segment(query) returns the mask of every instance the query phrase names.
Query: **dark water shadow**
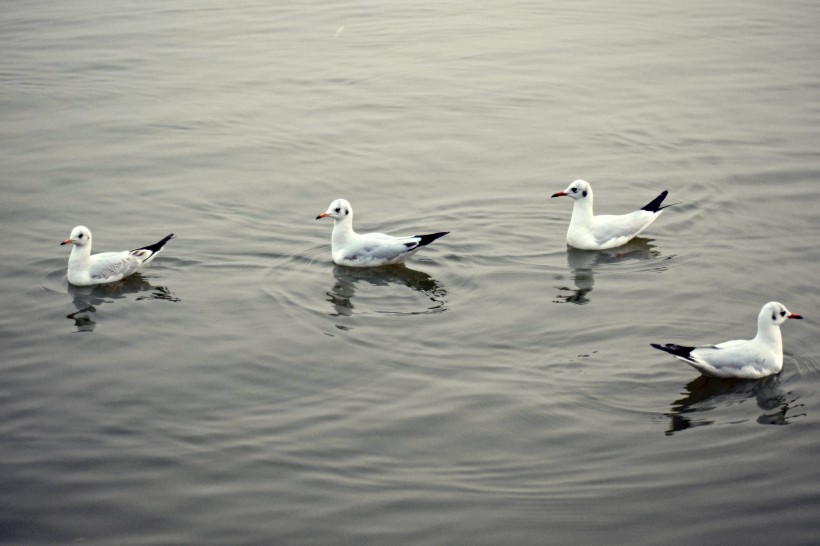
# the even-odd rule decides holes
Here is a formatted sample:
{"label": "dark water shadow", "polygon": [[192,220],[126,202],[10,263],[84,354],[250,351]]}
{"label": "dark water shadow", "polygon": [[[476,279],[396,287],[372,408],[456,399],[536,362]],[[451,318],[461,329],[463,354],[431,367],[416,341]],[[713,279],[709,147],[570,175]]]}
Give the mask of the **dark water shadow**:
{"label": "dark water shadow", "polygon": [[570,294],[559,294],[557,302],[564,303],[572,303],[581,305],[589,303],[589,294],[594,288],[594,273],[596,269],[619,264],[629,261],[649,261],[659,258],[661,254],[651,242],[653,240],[639,237],[620,247],[604,250],[580,250],[567,245],[567,262],[576,288],[563,287],[559,289]]}
{"label": "dark water shadow", "polygon": [[779,375],[756,380],[740,380],[722,379],[700,376],[685,385],[685,392],[683,397],[673,402],[670,411],[665,414],[670,420],[666,435],[671,435],[691,428],[710,425],[718,423],[719,415],[714,414],[714,418],[710,418],[710,412],[715,412],[753,400],[761,413],[757,414],[756,420],[759,424],[772,425],[787,425],[796,417],[805,416],[805,413],[795,413],[795,409],[803,407],[794,394],[784,389]]}
{"label": "dark water shadow", "polygon": [[379,312],[393,314],[424,314],[445,311],[447,291],[442,284],[423,271],[411,269],[402,264],[374,268],[353,268],[341,266],[334,266],[333,272],[335,280],[333,287],[327,292],[328,300],[333,306],[333,315],[340,316],[350,316],[354,314],[356,307],[355,300],[357,290],[364,286],[383,287],[388,287],[392,285],[405,286],[414,291],[424,294],[430,303],[422,309],[412,310],[401,310],[389,307]]}
{"label": "dark water shadow", "polygon": [[135,294],[139,294],[135,301],[146,300],[162,300],[174,302],[181,301],[166,286],[153,285],[142,277],[141,273],[135,273],[126,278],[114,283],[83,287],[75,286],[67,283],[67,291],[76,310],[65,317],[74,321],[78,332],[88,332],[93,331],[97,323],[92,317],[100,305]]}

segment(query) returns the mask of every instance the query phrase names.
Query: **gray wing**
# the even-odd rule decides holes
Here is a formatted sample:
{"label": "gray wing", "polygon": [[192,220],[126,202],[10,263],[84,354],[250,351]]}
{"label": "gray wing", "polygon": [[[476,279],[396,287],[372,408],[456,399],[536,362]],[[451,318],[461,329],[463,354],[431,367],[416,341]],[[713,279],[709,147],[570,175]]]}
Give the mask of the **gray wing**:
{"label": "gray wing", "polygon": [[625,243],[639,233],[655,220],[658,214],[643,210],[639,210],[628,214],[619,216],[609,215],[601,215],[595,217],[595,224],[592,229],[593,235],[597,243],[602,244],[611,240],[615,240]]}
{"label": "gray wing", "polygon": [[91,257],[93,261],[89,269],[90,278],[103,280],[111,282],[121,279],[137,271],[143,263],[146,257],[144,254],[151,255],[151,253],[142,250],[115,252],[97,254]]}
{"label": "gray wing", "polygon": [[345,250],[344,260],[357,262],[363,264],[370,262],[381,262],[388,263],[401,259],[418,247],[420,241],[420,237],[394,237],[379,233],[368,233],[360,236],[353,244],[348,246]]}
{"label": "gray wing", "polygon": [[713,375],[720,377],[755,376],[763,376],[771,374],[776,362],[775,356],[763,350],[757,344],[744,340],[734,340],[713,346],[699,347],[692,351],[691,355],[694,360]]}

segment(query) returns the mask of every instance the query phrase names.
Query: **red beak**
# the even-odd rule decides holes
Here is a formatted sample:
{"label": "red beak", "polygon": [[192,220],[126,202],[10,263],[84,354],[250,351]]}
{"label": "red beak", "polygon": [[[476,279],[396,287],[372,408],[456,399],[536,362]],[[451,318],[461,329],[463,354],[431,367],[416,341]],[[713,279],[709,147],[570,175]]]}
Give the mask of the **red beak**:
{"label": "red beak", "polygon": [[324,212],[322,213],[316,217],[317,220],[322,218],[327,217],[329,216],[327,212]]}
{"label": "red beak", "polygon": [[73,241],[71,239],[67,239],[60,243],[60,246],[68,244],[73,244]]}
{"label": "red beak", "polygon": [[557,192],[551,196],[552,198],[557,197],[563,196],[567,196],[567,194],[563,192]]}
{"label": "red beak", "polygon": [[795,313],[791,313],[787,318],[792,319],[802,319],[804,318],[800,315]]}

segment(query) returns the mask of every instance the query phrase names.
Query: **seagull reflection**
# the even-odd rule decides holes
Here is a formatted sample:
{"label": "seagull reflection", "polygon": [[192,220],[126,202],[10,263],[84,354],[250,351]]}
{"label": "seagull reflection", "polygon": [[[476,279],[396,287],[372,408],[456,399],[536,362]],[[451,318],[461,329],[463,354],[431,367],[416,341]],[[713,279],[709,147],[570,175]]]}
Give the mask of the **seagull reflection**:
{"label": "seagull reflection", "polygon": [[180,301],[167,287],[151,285],[139,272],[134,274],[120,281],[114,283],[89,286],[75,286],[67,283],[67,289],[72,298],[76,311],[65,316],[74,321],[78,332],[87,332],[95,330],[96,322],[91,317],[91,313],[95,313],[97,307],[114,299],[124,298],[131,294],[149,293],[137,297],[135,300],[156,299],[176,302]]}
{"label": "seagull reflection", "polygon": [[402,264],[373,268],[353,268],[341,266],[335,266],[333,271],[336,283],[328,293],[328,300],[333,306],[336,315],[351,316],[355,307],[353,300],[355,296],[357,287],[364,283],[375,286],[386,287],[392,285],[403,285],[426,296],[432,303],[422,311],[418,311],[407,313],[412,314],[438,312],[445,309],[447,291],[441,284],[426,273],[409,268]]}
{"label": "seagull reflection", "polygon": [[589,302],[588,294],[593,290],[594,282],[594,269],[631,260],[645,261],[657,258],[660,254],[647,238],[635,238],[626,244],[616,248],[604,250],[581,250],[567,245],[567,263],[572,272],[572,278],[576,286],[574,290],[568,287],[561,288],[561,290],[572,292],[571,294],[558,296],[561,302],[584,304]]}
{"label": "seagull reflection", "polygon": [[670,418],[670,427],[664,434],[669,435],[694,427],[709,425],[715,423],[714,419],[697,418],[696,414],[743,403],[754,398],[757,405],[763,412],[756,419],[759,424],[785,425],[799,415],[787,412],[801,406],[795,399],[789,399],[793,394],[783,390],[779,375],[774,375],[758,380],[730,380],[699,376],[685,386],[686,396],[672,403],[671,411],[665,415]]}

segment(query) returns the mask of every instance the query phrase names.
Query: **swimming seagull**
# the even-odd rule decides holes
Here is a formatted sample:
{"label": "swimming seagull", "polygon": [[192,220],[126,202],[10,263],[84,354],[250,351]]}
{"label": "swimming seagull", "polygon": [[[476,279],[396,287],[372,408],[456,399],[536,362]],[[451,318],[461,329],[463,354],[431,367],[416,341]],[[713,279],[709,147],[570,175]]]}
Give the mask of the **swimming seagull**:
{"label": "swimming seagull", "polygon": [[763,306],[758,317],[758,332],[753,340],[736,340],[728,341],[711,346],[688,347],[669,343],[665,345],[649,344],[654,348],[667,352],[673,355],[694,367],[704,375],[721,378],[756,379],[779,373],[783,364],[783,352],[780,325],[788,319],[802,319],[802,315],[791,313],[783,304],[776,302],[769,302]]}
{"label": "swimming seagull", "polygon": [[357,234],[353,229],[353,210],[349,202],[343,199],[337,199],[331,203],[326,212],[319,214],[316,219],[329,217],[335,220],[331,238],[332,259],[335,264],[356,267],[371,267],[401,263],[420,248],[449,233],[443,232],[405,237],[395,237],[380,233]]}
{"label": "swimming seagull", "polygon": [[649,203],[640,209],[626,215],[593,215],[593,194],[590,184],[583,180],[576,180],[565,191],[554,194],[550,197],[568,196],[575,201],[566,240],[570,246],[585,250],[601,250],[621,246],[639,234],[655,220],[668,205],[660,206],[669,192],[665,190]]}
{"label": "swimming seagull", "polygon": [[72,231],[70,237],[62,242],[61,245],[73,244],[72,252],[69,256],[67,278],[72,285],[85,286],[115,282],[132,274],[152,261],[163,248],[167,241],[174,237],[174,234],[169,234],[157,243],[129,251],[100,253],[91,256],[92,236],[90,230],[84,226],[76,226]]}

